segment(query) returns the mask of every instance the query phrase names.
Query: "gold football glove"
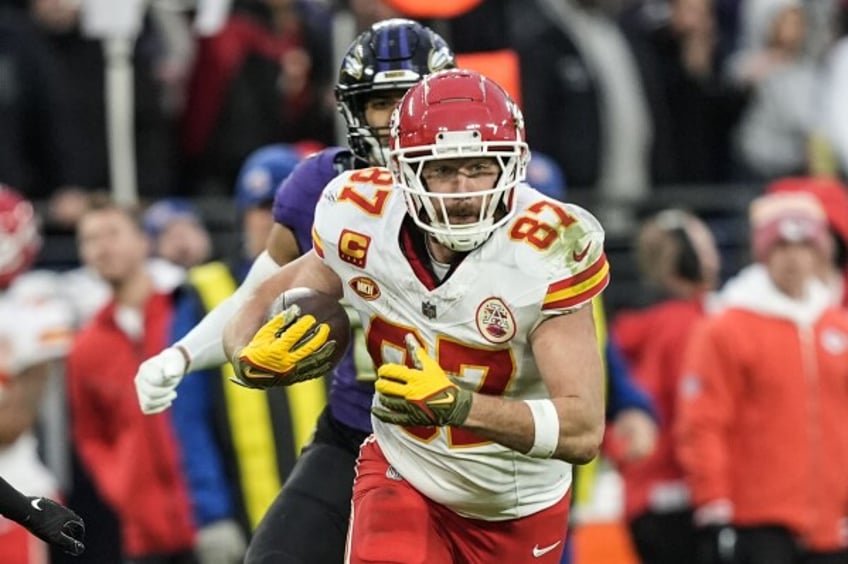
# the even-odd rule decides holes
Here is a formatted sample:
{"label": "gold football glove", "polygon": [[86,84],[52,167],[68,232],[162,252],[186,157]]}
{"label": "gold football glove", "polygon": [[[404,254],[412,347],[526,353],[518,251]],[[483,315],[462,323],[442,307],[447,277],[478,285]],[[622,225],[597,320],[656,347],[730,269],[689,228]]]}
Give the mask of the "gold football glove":
{"label": "gold football glove", "polygon": [[396,364],[384,364],[377,369],[378,378],[375,387],[378,394],[379,404],[372,407],[372,413],[381,421],[404,426],[434,426],[461,425],[467,418],[472,404],[472,392],[462,389],[452,381],[434,359],[430,357],[411,334],[407,334],[405,341],[407,349],[413,361],[414,368]]}
{"label": "gold football glove", "polygon": [[245,387],[262,389],[278,386],[284,386],[319,377],[331,371],[333,367],[333,354],[336,348],[336,341],[328,339],[330,331],[329,325],[325,323],[318,323],[313,315],[302,315],[298,305],[292,305],[266,323],[254,336],[250,343],[233,356],[233,364],[236,375],[234,382]]}

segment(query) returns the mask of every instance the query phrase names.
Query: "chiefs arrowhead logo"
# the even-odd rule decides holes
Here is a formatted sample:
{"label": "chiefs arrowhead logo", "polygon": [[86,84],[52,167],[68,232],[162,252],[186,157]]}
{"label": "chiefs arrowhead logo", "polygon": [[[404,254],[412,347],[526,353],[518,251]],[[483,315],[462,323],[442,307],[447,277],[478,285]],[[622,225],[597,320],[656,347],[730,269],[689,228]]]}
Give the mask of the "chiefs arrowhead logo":
{"label": "chiefs arrowhead logo", "polygon": [[488,341],[497,344],[506,342],[513,338],[516,332],[516,325],[515,320],[511,311],[501,299],[494,297],[490,297],[482,302],[477,308],[476,319],[476,323],[479,333]]}

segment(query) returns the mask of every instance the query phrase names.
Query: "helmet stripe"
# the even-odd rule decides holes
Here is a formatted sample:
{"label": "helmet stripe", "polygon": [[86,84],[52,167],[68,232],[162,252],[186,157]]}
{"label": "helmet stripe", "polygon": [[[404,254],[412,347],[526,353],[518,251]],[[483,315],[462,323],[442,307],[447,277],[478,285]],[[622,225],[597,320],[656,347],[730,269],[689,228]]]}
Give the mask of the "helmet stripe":
{"label": "helmet stripe", "polygon": [[390,56],[389,50],[390,48],[389,33],[379,33],[377,44],[376,71],[383,71],[389,68],[387,62]]}
{"label": "helmet stripe", "polygon": [[398,58],[402,60],[401,68],[408,69],[412,69],[412,60],[413,54],[408,35],[408,29],[405,25],[399,28],[399,35],[397,44],[399,52]]}

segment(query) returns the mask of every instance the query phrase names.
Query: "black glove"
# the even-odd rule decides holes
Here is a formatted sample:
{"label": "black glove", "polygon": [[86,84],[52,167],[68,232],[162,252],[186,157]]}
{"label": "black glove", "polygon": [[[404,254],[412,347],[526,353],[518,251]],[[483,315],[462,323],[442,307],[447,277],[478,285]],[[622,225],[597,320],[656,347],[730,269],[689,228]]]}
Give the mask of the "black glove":
{"label": "black glove", "polygon": [[30,508],[29,514],[20,523],[37,537],[50,544],[59,547],[67,553],[75,556],[81,554],[84,550],[84,542],[85,528],[83,520],[72,510],[48,498],[42,497],[28,497]]}
{"label": "black glove", "polygon": [[698,528],[696,532],[696,564],[733,564],[735,560],[737,533],[730,524],[723,525],[711,525]]}

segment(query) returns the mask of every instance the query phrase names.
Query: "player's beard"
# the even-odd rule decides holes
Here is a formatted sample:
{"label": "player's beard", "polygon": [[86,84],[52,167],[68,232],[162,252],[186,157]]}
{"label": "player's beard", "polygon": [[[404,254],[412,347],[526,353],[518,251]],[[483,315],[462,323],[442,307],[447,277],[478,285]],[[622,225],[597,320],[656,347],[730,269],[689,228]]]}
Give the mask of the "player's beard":
{"label": "player's beard", "polygon": [[460,225],[468,223],[472,223],[479,220],[482,206],[482,200],[478,206],[470,200],[460,200],[449,206],[445,206],[448,221],[453,225]]}
{"label": "player's beard", "polygon": [[[446,219],[453,225],[458,225],[475,222],[480,220],[481,210],[487,203],[486,198],[478,196],[471,198],[449,198],[440,202],[433,199],[433,204],[438,213],[438,219],[441,224],[443,219]],[[442,202],[444,205],[444,214],[446,218],[442,214]]]}
{"label": "player's beard", "polygon": [[[472,198],[466,199],[457,199],[457,201],[445,204],[445,209],[447,216],[452,225],[460,225],[475,222],[480,220],[480,215],[483,204],[483,198],[477,198],[478,202],[474,202]],[[502,199],[496,208],[494,216],[494,222],[499,221],[506,213],[506,207]],[[422,206],[418,212],[419,219],[426,223],[432,224],[433,222],[426,212],[425,208]],[[445,219],[442,215],[440,202],[434,198],[432,203],[439,215],[438,220]],[[438,221],[438,225],[443,225],[444,221]]]}

